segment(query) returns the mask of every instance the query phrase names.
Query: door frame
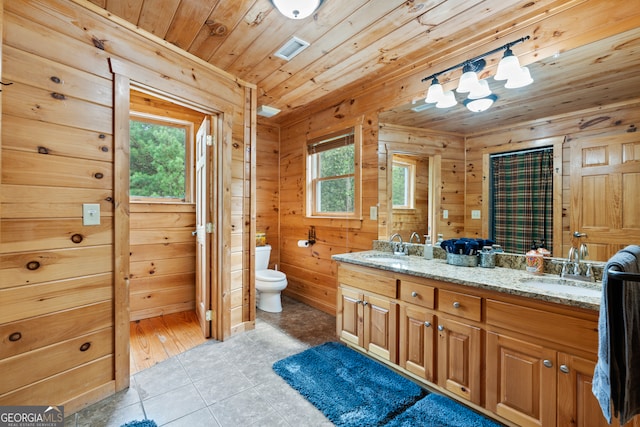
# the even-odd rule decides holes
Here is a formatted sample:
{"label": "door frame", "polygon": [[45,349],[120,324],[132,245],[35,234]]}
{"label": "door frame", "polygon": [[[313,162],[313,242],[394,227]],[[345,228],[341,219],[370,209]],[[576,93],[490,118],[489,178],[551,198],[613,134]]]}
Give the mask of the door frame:
{"label": "door frame", "polygon": [[211,331],[211,337],[220,340],[229,335],[230,326],[224,315],[226,300],[223,296],[228,294],[230,275],[224,266],[230,265],[230,254],[224,250],[226,242],[231,241],[231,213],[229,198],[224,198],[226,181],[222,166],[231,155],[222,142],[231,139],[233,111],[233,105],[223,103],[209,92],[172,80],[168,80],[159,74],[139,66],[114,58],[109,58],[110,67],[114,77],[114,139],[113,223],[114,227],[114,348],[115,390],[119,391],[130,386],[130,334],[129,330],[130,316],[129,283],[130,274],[129,263],[130,256],[129,239],[129,130],[130,92],[132,88],[148,92],[189,108],[208,114],[217,122],[215,139],[220,142],[215,143],[218,177],[211,191],[216,200],[212,200],[216,208],[211,217],[217,227],[210,244],[211,258],[211,308],[216,319],[215,326]]}

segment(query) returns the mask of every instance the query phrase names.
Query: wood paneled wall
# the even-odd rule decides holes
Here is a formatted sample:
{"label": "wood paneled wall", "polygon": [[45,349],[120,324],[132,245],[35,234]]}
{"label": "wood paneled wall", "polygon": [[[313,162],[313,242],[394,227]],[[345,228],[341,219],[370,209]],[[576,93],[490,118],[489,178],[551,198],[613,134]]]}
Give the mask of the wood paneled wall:
{"label": "wood paneled wall", "polygon": [[266,233],[267,242],[272,248],[270,259],[270,268],[280,267],[279,251],[280,239],[279,233],[280,229],[280,198],[279,177],[280,171],[279,167],[280,155],[280,132],[278,127],[263,124],[259,124],[257,133],[256,178],[256,231]]}
{"label": "wood paneled wall", "polygon": [[195,228],[195,205],[175,203],[134,203],[130,205],[131,218],[130,223],[130,302],[131,320],[137,320],[166,314],[195,309],[195,239],[191,233]]}
{"label": "wood paneled wall", "polygon": [[[178,49],[95,9],[88,2],[63,0],[3,1],[2,80],[14,83],[2,90],[2,129],[0,199],[1,204],[0,255],[0,370],[5,377],[0,388],[0,405],[64,404],[67,415],[129,385],[128,324],[128,259],[122,275],[115,273],[116,257],[115,246],[114,235],[114,206],[128,214],[128,200],[113,191],[114,180],[120,179],[121,171],[114,169],[114,80],[109,59],[117,59],[120,65],[139,71],[147,80],[139,82],[198,102],[224,114],[222,149],[223,163],[242,171],[242,182],[232,183],[230,171],[221,174],[220,208],[227,213],[220,216],[220,283],[221,337],[227,337],[236,329],[253,326],[247,302],[243,303],[242,323],[231,325],[229,288],[231,280],[229,251],[249,252],[247,226],[240,227],[241,239],[231,238],[231,211],[243,225],[250,222],[251,210],[247,151],[255,144],[255,88],[177,50]],[[102,223],[98,226],[82,226],[82,203],[100,204]],[[232,208],[231,187],[241,187],[242,202]],[[237,278],[245,295],[251,292],[246,273]]]}

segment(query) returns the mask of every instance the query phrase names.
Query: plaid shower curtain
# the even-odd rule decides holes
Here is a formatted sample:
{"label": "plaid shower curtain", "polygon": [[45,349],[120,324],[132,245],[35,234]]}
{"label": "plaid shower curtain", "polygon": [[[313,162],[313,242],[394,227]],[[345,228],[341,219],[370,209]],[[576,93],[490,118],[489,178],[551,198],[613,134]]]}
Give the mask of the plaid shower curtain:
{"label": "plaid shower curtain", "polygon": [[492,193],[491,201],[493,210],[492,233],[492,238],[508,252],[524,254],[530,249],[534,241],[538,243],[544,240],[546,248],[552,251],[553,239],[552,231],[553,197],[553,148],[546,149],[492,156],[491,161]]}

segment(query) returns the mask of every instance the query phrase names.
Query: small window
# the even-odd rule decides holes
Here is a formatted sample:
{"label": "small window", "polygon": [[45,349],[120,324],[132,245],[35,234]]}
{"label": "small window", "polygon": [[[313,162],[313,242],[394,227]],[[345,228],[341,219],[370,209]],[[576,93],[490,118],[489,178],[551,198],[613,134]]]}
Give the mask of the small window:
{"label": "small window", "polygon": [[191,123],[160,117],[132,114],[130,121],[130,196],[133,200],[148,201],[190,201],[190,153],[193,135]]}
{"label": "small window", "polygon": [[415,162],[404,161],[393,159],[392,176],[392,197],[393,209],[415,209],[415,185],[416,167]]}
{"label": "small window", "polygon": [[349,216],[350,217],[359,216],[359,151],[356,146],[354,132],[351,128],[349,131],[338,133],[309,141],[307,147],[307,215],[312,216],[341,217]]}

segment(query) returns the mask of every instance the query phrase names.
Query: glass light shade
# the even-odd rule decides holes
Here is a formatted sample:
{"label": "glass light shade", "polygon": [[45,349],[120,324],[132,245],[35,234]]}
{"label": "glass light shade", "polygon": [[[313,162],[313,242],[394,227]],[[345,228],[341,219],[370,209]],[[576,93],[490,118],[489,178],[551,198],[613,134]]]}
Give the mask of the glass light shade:
{"label": "glass light shade", "polygon": [[303,19],[313,14],[320,5],[322,1],[320,0],[271,0],[274,5],[278,10],[281,13],[285,16],[291,19]]}
{"label": "glass light shade", "polygon": [[480,90],[478,80],[477,73],[473,71],[468,71],[463,73],[459,80],[459,84],[456,90],[459,93],[466,93],[471,92],[475,90]]}
{"label": "glass light shade", "polygon": [[478,87],[473,89],[468,96],[469,99],[477,99],[484,98],[492,94],[492,92],[486,79],[478,81]]}
{"label": "glass light shade", "polygon": [[513,76],[519,74],[521,69],[519,61],[517,57],[512,54],[508,55],[509,49],[501,60],[498,65],[496,73],[494,77],[495,80],[507,80]]}
{"label": "glass light shade", "polygon": [[425,102],[430,103],[436,103],[443,99],[444,94],[442,85],[438,83],[436,79],[433,80],[437,83],[432,83],[428,90]]}
{"label": "glass light shade", "polygon": [[490,95],[484,98],[476,99],[469,99],[465,100],[464,104],[470,111],[475,112],[482,112],[487,110],[494,103],[497,98],[495,95]]}
{"label": "glass light shade", "polygon": [[453,92],[453,91],[450,90],[445,92],[444,91],[442,99],[437,102],[436,106],[438,108],[448,108],[456,105],[457,101]]}
{"label": "glass light shade", "polygon": [[512,89],[524,87],[534,82],[527,67],[522,67],[519,73],[508,79],[505,85],[505,88]]}

